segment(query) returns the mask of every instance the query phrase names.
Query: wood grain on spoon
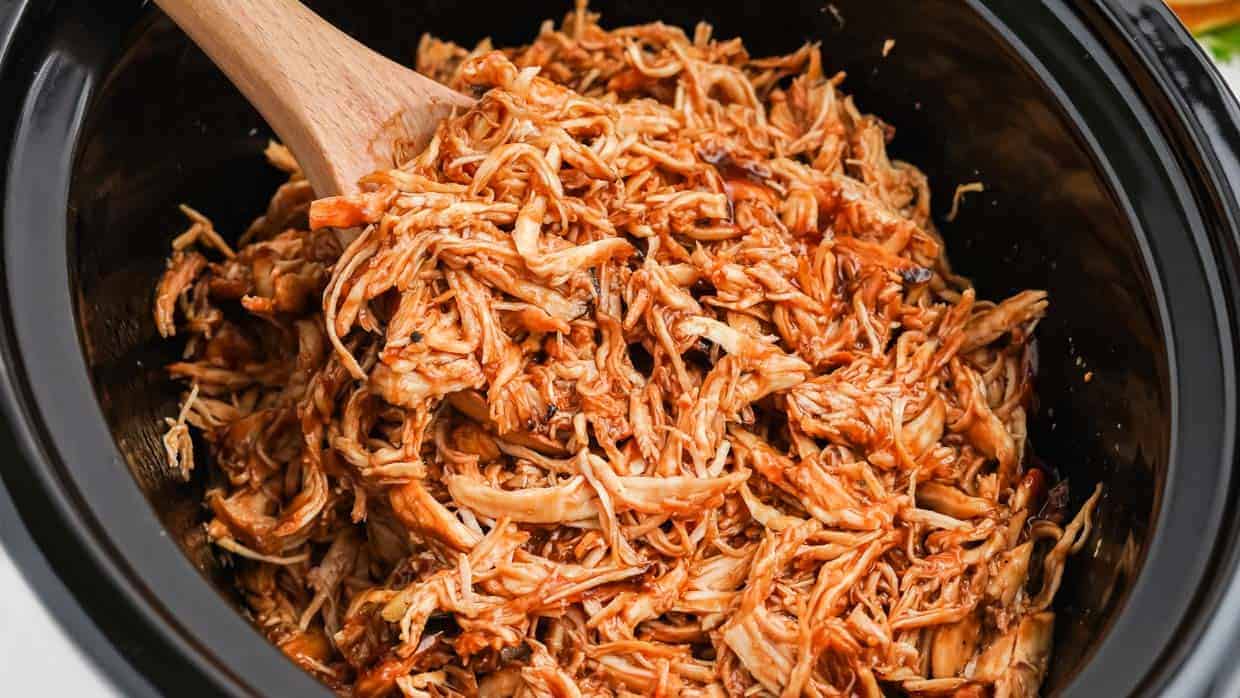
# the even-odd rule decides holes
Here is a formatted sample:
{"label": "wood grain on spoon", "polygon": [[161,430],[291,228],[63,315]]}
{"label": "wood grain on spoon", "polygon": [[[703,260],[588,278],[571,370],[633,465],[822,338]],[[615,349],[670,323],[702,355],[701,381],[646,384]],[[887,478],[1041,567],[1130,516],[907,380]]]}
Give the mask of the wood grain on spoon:
{"label": "wood grain on spoon", "polygon": [[264,117],[281,140],[292,150],[319,197],[355,191],[358,178],[375,170],[393,166],[393,143],[401,141],[418,150],[430,139],[437,124],[455,108],[469,107],[472,100],[380,55],[341,32],[296,0],[155,0],[157,4],[206,52]]}

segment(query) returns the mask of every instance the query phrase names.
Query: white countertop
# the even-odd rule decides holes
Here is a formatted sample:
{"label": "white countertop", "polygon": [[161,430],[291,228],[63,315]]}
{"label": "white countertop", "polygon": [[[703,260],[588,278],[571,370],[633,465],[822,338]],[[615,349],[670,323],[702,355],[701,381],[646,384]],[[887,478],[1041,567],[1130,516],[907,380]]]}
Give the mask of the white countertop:
{"label": "white countertop", "polygon": [[1240,60],[1233,60],[1226,63],[1219,63],[1217,64],[1221,72],[1229,84],[1233,92],[1240,94]]}
{"label": "white countertop", "polygon": [[76,645],[70,639],[38,599],[5,550],[0,545],[0,628],[4,629],[0,634],[0,676],[4,680],[6,696],[80,696],[84,698],[122,698],[120,694]]}

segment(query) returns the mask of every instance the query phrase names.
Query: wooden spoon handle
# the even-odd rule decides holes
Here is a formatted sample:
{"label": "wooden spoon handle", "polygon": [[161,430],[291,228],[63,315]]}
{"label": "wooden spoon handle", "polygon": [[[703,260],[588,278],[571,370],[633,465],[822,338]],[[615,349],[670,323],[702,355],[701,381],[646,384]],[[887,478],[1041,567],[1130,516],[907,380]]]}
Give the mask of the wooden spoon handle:
{"label": "wooden spoon handle", "polygon": [[392,142],[399,138],[419,148],[429,140],[437,123],[455,107],[468,106],[471,100],[372,51],[321,19],[297,0],[155,0],[157,4],[208,54],[266,119],[274,131],[295,154],[317,194],[323,196],[354,190],[358,176],[392,165]]}

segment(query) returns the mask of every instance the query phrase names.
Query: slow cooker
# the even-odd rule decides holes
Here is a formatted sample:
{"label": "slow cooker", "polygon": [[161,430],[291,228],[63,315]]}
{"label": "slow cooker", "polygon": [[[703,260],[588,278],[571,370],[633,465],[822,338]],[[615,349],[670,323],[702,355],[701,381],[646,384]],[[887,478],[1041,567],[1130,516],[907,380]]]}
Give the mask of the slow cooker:
{"label": "slow cooker", "polygon": [[[741,35],[755,54],[788,51],[807,40],[821,41],[829,67],[847,72],[844,89],[897,128],[892,153],[925,169],[935,190],[934,211],[947,211],[956,185],[977,181],[986,185],[943,230],[955,265],[992,298],[1030,287],[1049,290],[1052,310],[1039,329],[1038,403],[1029,429],[1036,454],[1070,482],[1077,501],[1099,481],[1106,489],[1089,543],[1071,562],[1057,605],[1056,650],[1043,692],[1063,696],[1240,695],[1240,598],[1236,459],[1238,308],[1240,300],[1240,206],[1231,183],[1240,183],[1240,108],[1198,47],[1159,0],[820,0],[778,3],[740,0],[730,3],[591,2],[610,25],[660,19],[685,26],[706,18],[721,36]],[[58,617],[129,695],[326,696],[330,694],[271,647],[239,613],[229,571],[210,549],[201,528],[203,472],[186,484],[166,469],[159,437],[178,395],[161,368],[178,349],[156,335],[149,302],[184,201],[212,214],[221,230],[240,230],[262,207],[278,180],[259,155],[271,133],[255,112],[194,46],[154,8],[137,0],[10,0],[0,5],[0,154],[4,159],[0,278],[0,394],[7,419],[0,518],[4,540]],[[323,0],[309,5],[372,47],[406,63],[425,30],[467,44],[489,35],[500,45],[527,41],[541,18],[563,16],[565,0],[507,3],[394,0],[361,3]]]}

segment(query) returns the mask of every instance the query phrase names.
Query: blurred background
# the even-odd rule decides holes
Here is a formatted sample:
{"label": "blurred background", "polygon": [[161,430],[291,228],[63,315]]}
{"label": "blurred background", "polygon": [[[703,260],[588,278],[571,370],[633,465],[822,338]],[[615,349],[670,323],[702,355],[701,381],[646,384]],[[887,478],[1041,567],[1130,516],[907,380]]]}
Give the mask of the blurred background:
{"label": "blurred background", "polygon": [[1214,58],[1235,91],[1240,87],[1240,0],[1167,0],[1169,4]]}

